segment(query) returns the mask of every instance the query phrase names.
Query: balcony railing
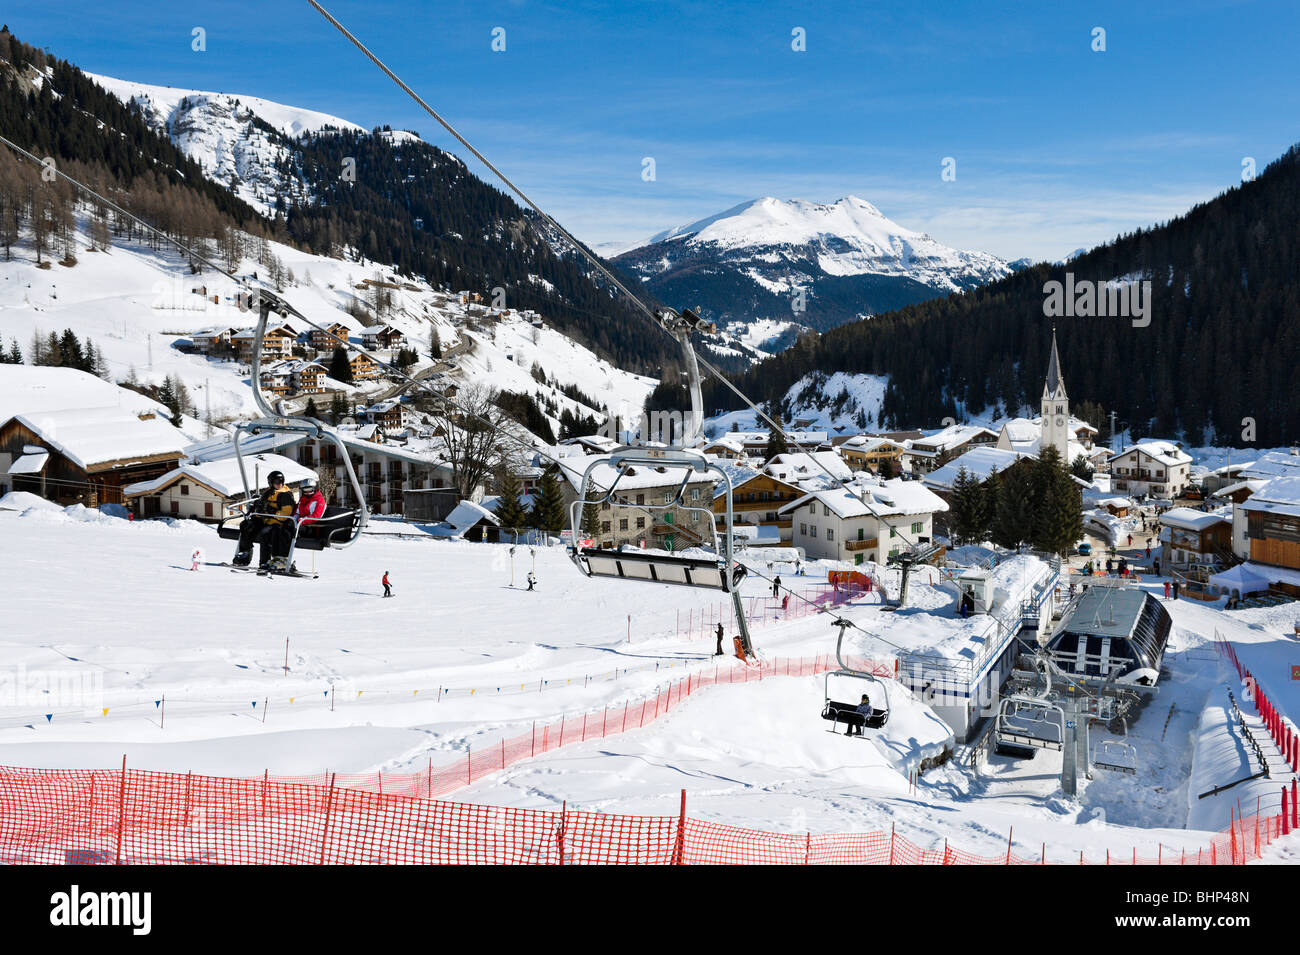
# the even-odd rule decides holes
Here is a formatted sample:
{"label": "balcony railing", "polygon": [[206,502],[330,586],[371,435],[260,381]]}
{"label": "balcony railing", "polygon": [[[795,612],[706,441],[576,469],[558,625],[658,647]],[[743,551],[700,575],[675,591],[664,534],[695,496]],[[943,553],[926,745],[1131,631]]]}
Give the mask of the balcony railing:
{"label": "balcony railing", "polygon": [[862,540],[852,539],[844,542],[845,549],[851,552],[873,549],[878,546],[878,538],[871,538]]}

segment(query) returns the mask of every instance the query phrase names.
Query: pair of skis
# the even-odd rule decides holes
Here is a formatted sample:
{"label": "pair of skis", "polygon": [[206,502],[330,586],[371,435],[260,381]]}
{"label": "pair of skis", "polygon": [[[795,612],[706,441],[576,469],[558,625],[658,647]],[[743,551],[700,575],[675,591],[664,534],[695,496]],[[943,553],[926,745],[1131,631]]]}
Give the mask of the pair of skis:
{"label": "pair of skis", "polygon": [[315,573],[305,573],[287,568],[282,570],[274,570],[269,567],[258,567],[251,565],[235,565],[228,562],[220,562],[217,566],[229,568],[232,573],[242,573],[249,574],[254,573],[258,576],[272,578],[279,576],[303,579],[317,579],[319,575]]}

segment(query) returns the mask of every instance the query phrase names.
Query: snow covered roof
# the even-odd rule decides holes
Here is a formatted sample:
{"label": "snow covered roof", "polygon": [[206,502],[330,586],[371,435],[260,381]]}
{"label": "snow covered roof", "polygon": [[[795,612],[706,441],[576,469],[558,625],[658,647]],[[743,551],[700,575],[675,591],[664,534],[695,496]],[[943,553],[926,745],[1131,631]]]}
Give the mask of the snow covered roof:
{"label": "snow covered roof", "polygon": [[17,415],[85,408],[109,408],[129,412],[148,412],[168,414],[162,404],[138,393],[103,380],[91,374],[70,368],[2,364],[0,368],[0,424]]}
{"label": "snow covered roof", "polygon": [[[680,484],[684,475],[682,466],[660,468],[636,465],[620,478],[617,470],[608,463],[597,463],[591,479],[595,488],[608,489],[618,477],[618,491],[673,487],[674,491]],[[594,462],[605,461],[606,455],[578,455],[560,459],[560,473],[573,489],[580,492],[585,471]],[[707,475],[692,478],[692,483],[704,482],[712,485],[712,478]]]}
{"label": "snow covered roof", "polygon": [[953,487],[961,469],[965,468],[967,472],[981,482],[988,479],[992,475],[1001,472],[1015,463],[1032,455],[1023,452],[1005,450],[989,446],[973,448],[922,478],[924,485],[949,490]]}
{"label": "snow covered roof", "polygon": [[1140,451],[1148,455],[1156,461],[1167,466],[1174,466],[1191,463],[1192,458],[1171,441],[1147,440],[1124,449],[1122,452],[1110,456],[1107,460],[1112,461],[1136,451]]}
{"label": "snow covered roof", "polygon": [[1220,514],[1195,510],[1187,507],[1174,507],[1161,514],[1159,520],[1162,525],[1177,527],[1184,529],[1200,531],[1219,523],[1228,523],[1227,519]]}
{"label": "snow covered roof", "polygon": [[827,472],[836,479],[848,480],[853,472],[836,451],[820,451],[810,453],[791,453],[776,455],[764,466],[764,471],[771,476],[789,482],[813,478],[827,478]]}
{"label": "snow covered roof", "polygon": [[[222,460],[183,465],[168,472],[155,479],[128,485],[123,488],[124,495],[131,497],[162,490],[185,477],[204,485],[226,498],[243,497],[244,489],[237,459],[232,457]],[[250,485],[255,493],[264,489],[266,475],[275,470],[283,471],[287,486],[293,486],[308,478],[317,478],[316,472],[286,457],[275,454],[245,455],[244,461]]]}
{"label": "snow covered roof", "polygon": [[188,438],[163,418],[141,420],[137,415],[114,408],[90,408],[17,415],[13,418],[81,469],[87,470],[99,464],[160,455],[172,455],[181,458]]}
{"label": "snow covered roof", "polygon": [[454,536],[459,537],[481,521],[486,520],[495,526],[499,526],[499,521],[495,514],[482,505],[462,499],[447,517],[445,522],[452,526],[455,532]]}
{"label": "snow covered roof", "polygon": [[29,474],[39,474],[49,459],[49,452],[42,449],[35,451],[25,448],[24,453],[13,461],[8,470],[8,475]]}
{"label": "snow covered roof", "polygon": [[1256,492],[1268,482],[1262,479],[1251,479],[1242,481],[1226,486],[1215,492],[1210,496],[1214,497],[1229,497],[1242,491]]}
{"label": "snow covered roof", "polygon": [[913,449],[921,452],[938,453],[960,446],[982,436],[996,439],[999,435],[987,428],[975,425],[951,425],[933,435],[914,440],[912,444]]}
{"label": "snow covered roof", "polygon": [[1240,477],[1244,479],[1268,479],[1279,476],[1291,474],[1300,474],[1300,457],[1290,454],[1275,452],[1269,452],[1260,457],[1257,461],[1244,467],[1239,473]]}
{"label": "snow covered roof", "polygon": [[1042,430],[1041,421],[1035,422],[1027,418],[1012,418],[1004,423],[1002,427],[1002,433],[1013,446],[1018,443],[1036,443],[1041,437]]}
{"label": "snow covered roof", "polygon": [[934,493],[916,482],[895,479],[876,486],[860,485],[853,491],[843,488],[826,489],[811,492],[779,509],[778,514],[791,511],[811,500],[820,501],[842,519],[868,515],[883,516],[925,514],[948,510],[948,505]]}
{"label": "snow covered roof", "polygon": [[1276,477],[1268,481],[1256,490],[1252,496],[1240,505],[1242,510],[1279,514],[1287,516],[1300,516],[1300,475]]}

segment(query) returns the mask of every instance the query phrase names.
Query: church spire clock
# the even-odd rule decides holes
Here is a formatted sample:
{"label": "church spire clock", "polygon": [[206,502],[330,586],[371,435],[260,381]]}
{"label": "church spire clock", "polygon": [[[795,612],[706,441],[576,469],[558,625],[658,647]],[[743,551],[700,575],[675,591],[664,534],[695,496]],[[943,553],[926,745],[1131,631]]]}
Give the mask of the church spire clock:
{"label": "church spire clock", "polygon": [[1053,327],[1050,359],[1042,397],[1041,414],[1041,432],[1040,451],[1050,445],[1057,447],[1062,463],[1067,466],[1071,463],[1068,458],[1069,436],[1069,409],[1068,398],[1061,371],[1055,331]]}

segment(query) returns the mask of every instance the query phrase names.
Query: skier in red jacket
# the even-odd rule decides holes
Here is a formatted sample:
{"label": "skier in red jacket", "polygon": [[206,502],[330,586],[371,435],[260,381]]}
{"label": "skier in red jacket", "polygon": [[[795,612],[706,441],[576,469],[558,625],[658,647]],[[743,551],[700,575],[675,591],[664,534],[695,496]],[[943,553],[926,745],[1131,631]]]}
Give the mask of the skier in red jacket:
{"label": "skier in red jacket", "polygon": [[317,480],[313,477],[303,481],[301,485],[301,494],[297,508],[297,516],[299,527],[305,527],[324,517],[326,506],[325,499],[319,488]]}
{"label": "skier in red jacket", "polygon": [[385,571],[381,582],[385,590],[384,597],[392,597],[391,587],[388,576],[388,572]]}

